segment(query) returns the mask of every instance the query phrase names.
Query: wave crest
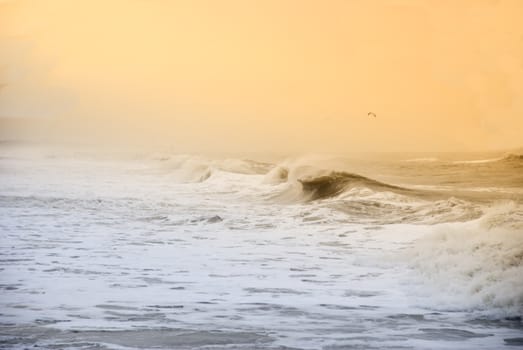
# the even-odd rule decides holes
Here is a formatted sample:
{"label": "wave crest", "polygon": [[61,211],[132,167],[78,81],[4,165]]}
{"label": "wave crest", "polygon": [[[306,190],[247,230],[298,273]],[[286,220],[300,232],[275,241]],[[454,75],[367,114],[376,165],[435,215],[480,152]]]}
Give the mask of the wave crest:
{"label": "wave crest", "polygon": [[467,223],[438,226],[432,234],[416,241],[408,255],[412,267],[425,278],[425,284],[430,286],[430,291],[438,290],[437,294],[432,292],[430,296],[437,309],[478,310],[505,316],[523,316],[523,254],[523,209],[513,202],[490,208],[481,218]]}
{"label": "wave crest", "polygon": [[283,183],[288,181],[289,173],[289,172],[288,168],[281,166],[275,166],[267,173],[263,180],[263,183],[270,184],[278,184]]}
{"label": "wave crest", "polygon": [[504,157],[501,161],[506,162],[523,164],[523,154],[508,154],[508,155]]}
{"label": "wave crest", "polygon": [[399,191],[404,192],[409,190],[404,188],[384,183],[356,174],[344,172],[331,172],[330,174],[317,177],[298,180],[301,185],[303,190],[309,197],[312,200],[329,198],[337,196],[349,189],[357,187],[361,187],[379,191]]}
{"label": "wave crest", "polygon": [[202,182],[210,178],[212,174],[218,171],[248,175],[253,175],[266,174],[275,165],[268,163],[260,162],[252,160],[232,159],[209,159],[199,156],[181,155],[165,157],[158,158],[162,163],[162,167],[170,172],[179,182],[186,183],[191,183]]}

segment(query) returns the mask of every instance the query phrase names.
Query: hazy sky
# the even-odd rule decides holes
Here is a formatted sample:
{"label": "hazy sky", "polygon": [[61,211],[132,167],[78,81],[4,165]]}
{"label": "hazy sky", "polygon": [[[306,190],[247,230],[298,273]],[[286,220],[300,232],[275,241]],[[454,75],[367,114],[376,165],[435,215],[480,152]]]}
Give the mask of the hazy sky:
{"label": "hazy sky", "polygon": [[[45,138],[72,141],[160,146],[168,146],[181,151],[336,151],[434,151],[496,149],[523,146],[523,0],[443,0],[247,1],[198,1],[129,0],[125,1],[0,1],[0,117],[29,118],[31,132]],[[377,114],[377,118],[367,117],[369,110]]]}

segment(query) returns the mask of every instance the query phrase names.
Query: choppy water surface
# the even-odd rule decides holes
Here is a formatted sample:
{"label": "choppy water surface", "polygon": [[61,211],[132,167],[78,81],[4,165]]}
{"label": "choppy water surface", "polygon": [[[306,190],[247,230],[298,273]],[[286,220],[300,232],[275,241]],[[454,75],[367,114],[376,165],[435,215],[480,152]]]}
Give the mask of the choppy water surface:
{"label": "choppy water surface", "polygon": [[358,161],[349,157],[312,157],[265,162],[233,158],[222,159],[163,154],[130,157],[95,157],[87,154],[31,153],[4,146],[0,160],[0,307],[0,344],[1,348],[88,349],[166,348],[173,349],[373,349],[486,349],[523,346],[523,159],[516,155],[487,158],[402,158]]}

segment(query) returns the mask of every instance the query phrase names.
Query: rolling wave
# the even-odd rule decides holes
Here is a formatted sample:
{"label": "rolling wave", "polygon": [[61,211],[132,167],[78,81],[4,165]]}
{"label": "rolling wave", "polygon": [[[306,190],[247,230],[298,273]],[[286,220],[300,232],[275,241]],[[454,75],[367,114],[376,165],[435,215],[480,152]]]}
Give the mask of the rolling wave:
{"label": "rolling wave", "polygon": [[435,157],[423,157],[421,158],[414,158],[403,160],[405,162],[424,163],[429,162],[437,162],[441,160]]}
{"label": "rolling wave", "polygon": [[508,154],[506,155],[501,157],[495,158],[481,159],[471,160],[462,160],[454,161],[451,163],[456,164],[486,164],[490,163],[507,164],[522,164],[523,162],[523,155],[517,154]]}
{"label": "rolling wave", "polygon": [[479,218],[483,213],[480,205],[467,201],[458,199],[453,197],[446,199],[431,201],[419,201],[408,197],[404,198],[394,197],[392,201],[389,196],[385,196],[381,193],[370,198],[353,198],[335,202],[329,206],[346,214],[348,222],[359,223],[364,222],[368,224],[380,225],[397,224],[418,224],[433,225],[442,223],[459,222],[465,222]]}
{"label": "rolling wave", "polygon": [[358,187],[362,187],[377,191],[390,191],[400,193],[412,192],[412,190],[397,186],[388,184],[359,175],[345,172],[331,172],[330,174],[312,178],[298,180],[301,185],[304,192],[308,195],[311,200],[323,199],[337,196],[351,188]]}
{"label": "rolling wave", "polygon": [[[371,224],[426,224],[431,225],[449,222],[465,222],[477,219],[483,215],[484,197],[490,198],[492,194],[485,195],[463,190],[458,191],[418,189],[408,188],[383,182],[354,173],[335,171],[316,170],[308,168],[294,169],[275,167],[266,177],[277,183],[287,183],[274,198],[287,203],[320,201],[325,205],[347,215],[347,222],[365,222]],[[301,176],[299,175],[314,172],[318,175]]]}

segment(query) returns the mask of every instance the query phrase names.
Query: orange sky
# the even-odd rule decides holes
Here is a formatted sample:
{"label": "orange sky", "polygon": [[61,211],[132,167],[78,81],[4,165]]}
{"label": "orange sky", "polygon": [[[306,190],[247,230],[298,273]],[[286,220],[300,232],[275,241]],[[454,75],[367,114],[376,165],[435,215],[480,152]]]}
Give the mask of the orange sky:
{"label": "orange sky", "polygon": [[[165,1],[161,0],[17,1],[0,1],[0,82],[4,85],[0,92],[0,118],[31,118],[32,134],[54,140],[170,147],[180,151],[276,151],[280,152],[423,151],[481,150],[521,147],[523,130],[523,0],[451,0],[237,1]],[[376,112],[377,118],[367,117],[369,111]]]}

